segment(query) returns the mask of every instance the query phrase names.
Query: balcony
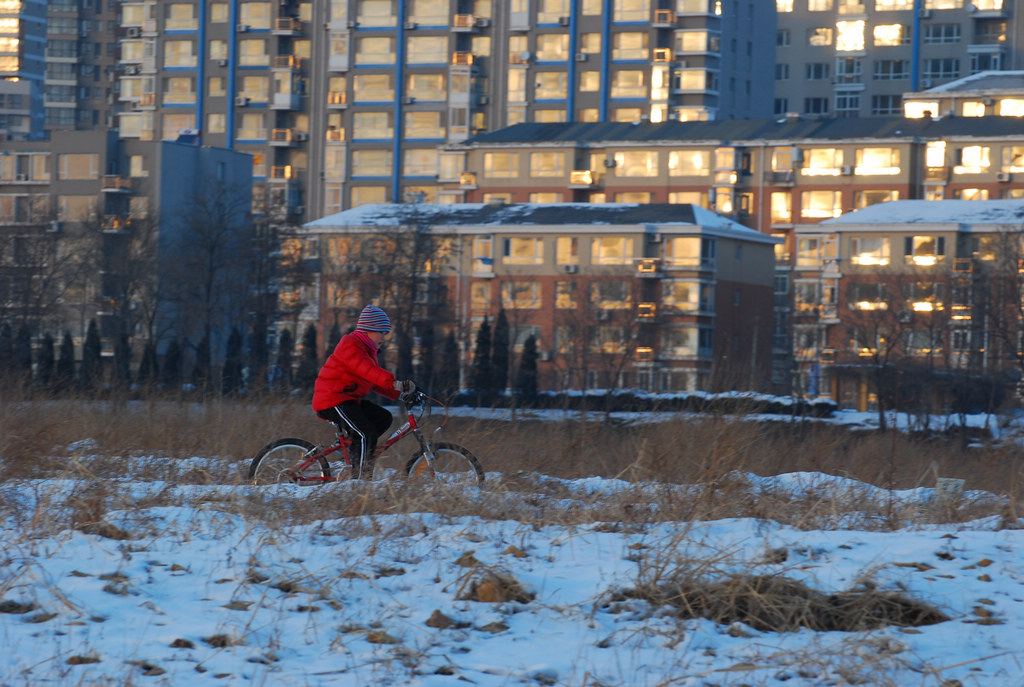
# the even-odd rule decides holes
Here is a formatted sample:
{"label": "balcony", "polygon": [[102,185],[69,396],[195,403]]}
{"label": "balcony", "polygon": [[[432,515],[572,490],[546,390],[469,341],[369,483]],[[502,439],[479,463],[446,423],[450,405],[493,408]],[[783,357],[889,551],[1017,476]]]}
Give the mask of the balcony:
{"label": "balcony", "polygon": [[640,260],[637,264],[637,273],[640,278],[661,278],[664,276],[660,269],[661,265],[661,260],[657,258],[646,258]]}
{"label": "balcony", "polygon": [[677,24],[677,19],[674,11],[665,9],[655,9],[652,25],[655,28],[674,28]]}
{"label": "balcony", "polygon": [[656,63],[667,63],[672,61],[673,57],[673,50],[670,48],[655,48],[652,53],[652,61]]}
{"label": "balcony", "polygon": [[298,71],[301,67],[301,58],[295,55],[278,55],[273,57],[271,68],[277,71]]}
{"label": "balcony", "polygon": [[296,133],[291,128],[276,128],[271,130],[271,135],[269,140],[270,146],[285,147],[290,147],[294,145],[296,140]]}
{"label": "balcony", "polygon": [[452,32],[461,33],[472,33],[476,32],[478,27],[477,20],[472,14],[455,14],[450,27]]}
{"label": "balcony", "polygon": [[780,170],[778,171],[770,171],[765,174],[765,182],[774,186],[787,187],[791,187],[795,186],[796,180],[796,174],[795,170]]}
{"label": "balcony", "polygon": [[642,302],[637,305],[637,320],[650,321],[657,317],[657,304],[653,302]]}
{"label": "balcony", "polygon": [[105,193],[130,193],[132,188],[131,179],[120,177],[116,175],[104,175],[102,179],[102,191]]}
{"label": "balcony", "polygon": [[938,167],[926,167],[925,181],[930,182],[937,182],[946,183],[949,181],[951,168],[948,166],[942,166]]}
{"label": "balcony", "polygon": [[326,131],[325,140],[329,143],[345,143],[345,129],[329,129]]}
{"label": "balcony", "polygon": [[654,359],[654,353],[653,348],[644,346],[646,347],[636,347],[634,356],[636,362],[652,362]]}
{"label": "balcony", "polygon": [[573,170],[570,174],[569,188],[574,189],[587,189],[595,186],[595,178],[592,170]]}
{"label": "balcony", "polygon": [[471,172],[462,172],[459,177],[459,184],[461,189],[468,190],[472,190],[477,188],[477,177],[475,173]]}
{"label": "balcony", "polygon": [[347,108],[347,93],[340,91],[330,91],[327,95],[327,107],[330,109],[343,109]]}
{"label": "balcony", "polygon": [[472,66],[474,63],[474,53],[459,51],[452,54],[451,65],[460,66]]}
{"label": "balcony", "polygon": [[272,31],[273,35],[284,36],[297,36],[301,34],[302,27],[301,22],[297,19],[289,17],[279,17],[275,19]]}
{"label": "balcony", "polygon": [[300,110],[302,102],[301,95],[293,93],[274,93],[270,105],[270,109],[275,110]]}
{"label": "balcony", "polygon": [[136,107],[139,109],[151,110],[156,108],[156,96],[152,93],[145,93],[140,96]]}
{"label": "balcony", "polygon": [[274,181],[283,182],[293,179],[293,167],[290,165],[281,165],[279,166],[272,166],[270,169],[269,179]]}

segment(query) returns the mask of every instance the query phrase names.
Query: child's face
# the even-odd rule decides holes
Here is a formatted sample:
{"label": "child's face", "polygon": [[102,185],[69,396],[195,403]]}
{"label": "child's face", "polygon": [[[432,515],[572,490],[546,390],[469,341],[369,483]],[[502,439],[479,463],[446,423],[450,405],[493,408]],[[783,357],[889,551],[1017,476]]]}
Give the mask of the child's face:
{"label": "child's face", "polygon": [[369,339],[373,342],[376,347],[379,348],[387,337],[390,332],[382,332],[366,331],[365,333]]}

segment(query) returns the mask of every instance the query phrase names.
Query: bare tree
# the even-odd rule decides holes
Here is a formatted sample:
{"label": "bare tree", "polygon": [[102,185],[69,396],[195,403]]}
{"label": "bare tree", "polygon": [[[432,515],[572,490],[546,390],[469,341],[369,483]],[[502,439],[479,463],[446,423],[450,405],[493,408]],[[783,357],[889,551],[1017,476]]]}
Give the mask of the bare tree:
{"label": "bare tree", "polygon": [[[194,368],[201,372],[202,380],[208,380],[214,366],[219,366],[223,350],[233,324],[242,320],[247,302],[250,240],[250,195],[243,190],[215,180],[207,180],[192,204],[175,223],[165,216],[161,230],[170,234],[165,242],[170,251],[161,257],[160,305],[167,311],[170,333],[193,343],[195,356],[210,356],[196,361]],[[206,342],[202,348],[194,342]]]}

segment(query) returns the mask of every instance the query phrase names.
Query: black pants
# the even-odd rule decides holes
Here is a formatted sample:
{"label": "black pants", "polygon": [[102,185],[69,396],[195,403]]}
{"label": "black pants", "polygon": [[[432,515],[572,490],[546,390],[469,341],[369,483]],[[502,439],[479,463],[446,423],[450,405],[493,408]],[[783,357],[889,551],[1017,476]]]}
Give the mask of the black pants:
{"label": "black pants", "polygon": [[383,407],[364,399],[357,401],[347,401],[334,407],[318,412],[320,417],[333,423],[338,427],[340,433],[344,432],[353,437],[352,456],[354,478],[372,478],[374,454],[379,436],[384,434],[392,423],[393,415]]}

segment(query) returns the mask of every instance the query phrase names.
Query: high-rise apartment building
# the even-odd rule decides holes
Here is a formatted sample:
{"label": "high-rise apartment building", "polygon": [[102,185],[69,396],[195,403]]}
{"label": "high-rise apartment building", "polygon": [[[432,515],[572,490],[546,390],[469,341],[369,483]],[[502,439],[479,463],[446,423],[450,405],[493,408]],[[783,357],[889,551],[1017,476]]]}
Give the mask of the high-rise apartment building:
{"label": "high-rise apartment building", "polygon": [[44,61],[44,46],[46,3],[42,0],[0,0],[0,141],[9,137],[24,138],[42,135],[42,81]]}
{"label": "high-rise apartment building", "polygon": [[86,130],[107,129],[116,125],[112,113],[115,101],[118,10],[117,3],[107,0],[48,0],[44,3],[46,28],[44,89],[45,130]]}
{"label": "high-rise apartment building", "polygon": [[748,0],[726,3],[716,0],[531,0],[366,0],[161,2],[137,0],[122,2],[118,128],[123,138],[175,140],[181,131],[200,130],[202,143],[251,153],[254,157],[255,209],[302,221],[370,202],[454,201],[441,193],[437,178],[445,161],[438,146],[523,121],[650,121],[742,118],[770,115],[775,11],[769,4]]}
{"label": "high-rise apartment building", "polygon": [[931,88],[956,79],[989,70],[1020,69],[1021,63],[1018,48],[1024,35],[1024,25],[1013,19],[1013,6],[1006,0],[776,0],[778,19],[776,47],[774,114],[792,113],[850,118],[902,114],[902,94]]}

